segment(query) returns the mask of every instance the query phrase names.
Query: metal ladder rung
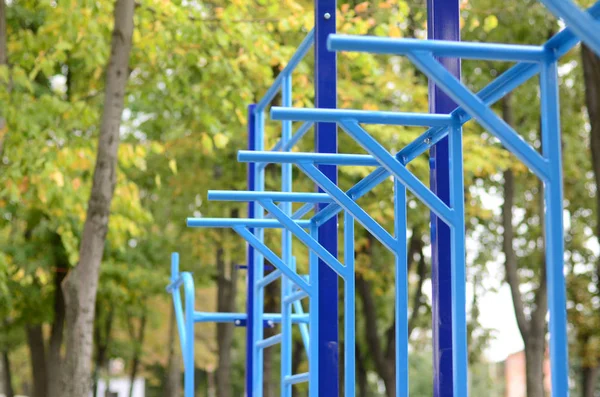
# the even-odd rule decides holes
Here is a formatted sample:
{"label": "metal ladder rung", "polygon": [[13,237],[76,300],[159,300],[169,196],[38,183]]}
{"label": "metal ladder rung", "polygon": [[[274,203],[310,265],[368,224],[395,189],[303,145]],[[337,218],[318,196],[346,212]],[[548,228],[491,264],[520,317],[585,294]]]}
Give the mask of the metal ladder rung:
{"label": "metal ladder rung", "polygon": [[308,382],[309,378],[309,374],[310,373],[306,372],[305,373],[295,374],[296,375],[286,376],[284,379],[284,383],[287,384],[296,384],[306,382]]}
{"label": "metal ladder rung", "polygon": [[282,334],[280,333],[265,339],[261,340],[256,343],[256,347],[261,348],[263,349],[274,345],[278,343],[281,343],[282,339]]}
{"label": "metal ladder rung", "polygon": [[305,292],[306,291],[300,290],[296,292],[286,296],[284,299],[284,304],[289,304],[294,302],[298,300],[302,300],[309,295]]}

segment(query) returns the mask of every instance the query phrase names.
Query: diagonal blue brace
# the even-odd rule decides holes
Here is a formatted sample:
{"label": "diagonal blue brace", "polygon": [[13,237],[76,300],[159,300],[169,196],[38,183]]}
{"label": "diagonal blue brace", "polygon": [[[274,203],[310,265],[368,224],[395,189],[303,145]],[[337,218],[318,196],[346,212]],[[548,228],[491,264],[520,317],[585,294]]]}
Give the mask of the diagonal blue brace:
{"label": "diagonal blue brace", "polygon": [[312,295],[312,288],[302,277],[295,272],[287,265],[270,249],[254,236],[254,234],[250,233],[248,229],[244,227],[234,227],[233,229],[268,260],[282,273],[310,296]]}
{"label": "diagonal blue brace", "polygon": [[259,203],[277,219],[280,221],[283,226],[289,230],[312,251],[316,253],[318,257],[326,263],[337,273],[343,277],[349,276],[346,267],[339,262],[335,257],[322,247],[320,243],[312,237],[300,227],[295,222],[270,200],[260,200]]}
{"label": "diagonal blue brace", "polygon": [[382,165],[385,168],[397,178],[435,213],[449,225],[453,224],[454,212],[435,195],[401,163],[389,153],[372,137],[354,121],[348,120],[340,123],[343,129],[361,145],[366,150],[374,156]]}
{"label": "diagonal blue brace", "polygon": [[356,202],[346,195],[343,191],[327,178],[313,164],[298,164],[299,168],[327,193],[343,208],[348,212],[382,243],[392,252],[395,250],[396,240],[377,222],[369,216],[367,212],[362,209]]}
{"label": "diagonal blue brace", "polygon": [[592,18],[588,13],[583,11],[571,0],[540,0],[554,15],[564,20],[569,28],[587,45],[600,56],[600,23]]}
{"label": "diagonal blue brace", "polygon": [[450,97],[467,111],[484,127],[492,133],[538,176],[544,180],[548,178],[548,162],[503,120],[494,113],[490,108],[433,58],[431,54],[413,52],[409,56],[412,62],[424,73],[430,78]]}

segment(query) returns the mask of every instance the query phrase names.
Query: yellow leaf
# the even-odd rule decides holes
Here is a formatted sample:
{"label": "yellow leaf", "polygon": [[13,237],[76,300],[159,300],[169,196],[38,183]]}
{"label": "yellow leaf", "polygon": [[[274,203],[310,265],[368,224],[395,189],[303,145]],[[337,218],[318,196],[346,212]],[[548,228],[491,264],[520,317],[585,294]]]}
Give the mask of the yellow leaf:
{"label": "yellow leaf", "polygon": [[155,177],[155,183],[159,188],[161,185],[161,180],[160,175],[157,174]]}
{"label": "yellow leaf", "polygon": [[58,170],[54,172],[53,172],[50,177],[57,185],[57,186],[62,187],[64,186],[64,178],[63,174],[59,171]]}
{"label": "yellow leaf", "polygon": [[219,133],[217,134],[216,134],[214,138],[215,146],[220,149],[224,148],[227,144],[229,140],[224,134]]}
{"label": "yellow leaf", "polygon": [[398,26],[394,24],[395,25],[391,25],[389,29],[389,33],[390,37],[401,37],[401,32]]}
{"label": "yellow leaf", "polygon": [[173,174],[177,174],[177,164],[175,159],[171,159],[169,162],[169,167],[173,173]]}
{"label": "yellow leaf", "polygon": [[365,1],[356,5],[355,8],[356,13],[360,13],[365,12],[368,8],[370,3]]}

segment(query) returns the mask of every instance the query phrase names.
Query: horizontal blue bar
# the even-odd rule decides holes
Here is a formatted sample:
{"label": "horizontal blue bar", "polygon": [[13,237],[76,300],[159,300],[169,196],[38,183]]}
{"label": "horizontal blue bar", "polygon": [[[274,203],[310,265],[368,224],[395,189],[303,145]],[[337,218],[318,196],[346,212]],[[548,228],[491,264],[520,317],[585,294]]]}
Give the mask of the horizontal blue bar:
{"label": "horizontal blue bar", "polygon": [[[215,313],[207,312],[194,312],[194,322],[207,322],[228,323],[238,321],[247,320],[247,313],[223,313],[213,312]],[[263,318],[264,320],[271,321],[275,323],[281,323],[281,313],[264,313]],[[292,314],[291,317],[293,323],[308,323],[309,318],[308,314]]]}
{"label": "horizontal blue bar", "polygon": [[452,122],[450,115],[440,114],[416,113],[381,111],[369,111],[357,110],[335,109],[300,108],[284,107],[271,107],[271,119],[276,120],[309,121],[316,122],[337,122],[343,120],[354,120],[360,123],[371,124],[401,125],[408,126],[445,126]]}
{"label": "horizontal blue bar", "polygon": [[289,304],[299,300],[301,300],[307,297],[308,297],[308,295],[305,291],[301,290],[300,290],[288,295],[284,298],[284,302],[285,304]]}
{"label": "horizontal blue bar", "polygon": [[284,382],[287,384],[296,384],[306,382],[308,382],[309,378],[309,373],[300,373],[302,374],[297,374],[289,376],[284,377]]}
{"label": "horizontal blue bar", "polygon": [[269,199],[275,201],[284,202],[315,203],[329,203],[334,201],[326,194],[322,193],[287,192],[267,191],[232,191],[208,190],[208,200],[235,201],[257,201],[263,199]]}
{"label": "horizontal blue bar", "polygon": [[266,276],[256,281],[256,285],[259,289],[266,286],[279,278],[282,274],[280,270],[274,270]]}
{"label": "horizontal blue bar", "polygon": [[280,88],[283,81],[284,77],[290,75],[299,63],[309,51],[314,42],[314,30],[311,30],[299,46],[294,54],[288,63],[278,76],[267,92],[256,106],[255,109],[255,113],[263,112],[268,104],[272,101]]}
{"label": "horizontal blue bar", "polygon": [[335,51],[351,51],[386,54],[408,54],[416,51],[429,52],[436,56],[469,59],[538,62],[542,60],[545,54],[544,48],[539,46],[485,43],[464,42],[437,40],[424,40],[405,38],[401,39],[371,36],[343,35],[335,34],[328,37],[328,49]]}
{"label": "horizontal blue bar", "polygon": [[[187,226],[190,227],[215,228],[224,228],[242,226],[253,228],[284,228],[277,220],[261,219],[239,218],[187,218]],[[295,222],[300,226],[307,229],[310,225],[310,220],[296,220]]]}
{"label": "horizontal blue bar", "polygon": [[357,166],[378,166],[379,164],[374,157],[370,155],[350,154],[307,153],[299,152],[289,153],[285,152],[251,151],[241,150],[238,153],[238,161],[243,162],[258,162],[281,163],[302,163],[327,164]]}
{"label": "horizontal blue bar", "polygon": [[261,348],[266,348],[274,345],[278,343],[281,343],[282,339],[282,335],[283,334],[279,333],[268,338],[260,340],[261,341],[256,342],[256,347]]}

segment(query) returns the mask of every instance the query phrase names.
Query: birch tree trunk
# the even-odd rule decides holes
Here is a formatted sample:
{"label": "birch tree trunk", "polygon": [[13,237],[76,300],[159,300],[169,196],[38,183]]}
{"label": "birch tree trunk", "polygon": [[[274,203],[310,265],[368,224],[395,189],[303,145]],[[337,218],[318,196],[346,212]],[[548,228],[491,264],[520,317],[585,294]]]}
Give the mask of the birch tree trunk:
{"label": "birch tree trunk", "polygon": [[67,333],[66,354],[62,372],[60,389],[62,397],[78,397],[87,396],[91,389],[91,368],[95,306],[100,266],[105,245],[111,202],[113,197],[116,179],[117,153],[120,139],[119,132],[124,104],[125,89],[129,73],[128,66],[132,44],[134,4],[134,0],[116,0],[114,12],[114,25],[112,37],[110,60],[106,72],[106,82],[103,112],[101,122],[98,149],[91,192],[81,242],[79,263],[69,274],[63,284],[63,289],[66,307],[66,324]]}

